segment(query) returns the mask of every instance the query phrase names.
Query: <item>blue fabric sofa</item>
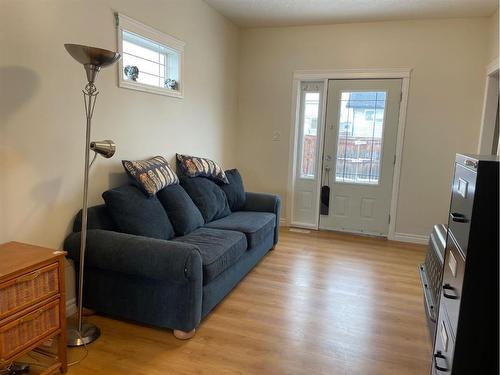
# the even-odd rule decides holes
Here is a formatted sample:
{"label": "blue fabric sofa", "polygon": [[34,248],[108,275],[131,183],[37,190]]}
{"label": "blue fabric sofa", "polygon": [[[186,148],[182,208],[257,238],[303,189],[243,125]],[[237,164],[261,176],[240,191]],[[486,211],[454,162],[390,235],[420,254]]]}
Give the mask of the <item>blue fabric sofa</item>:
{"label": "blue fabric sofa", "polygon": [[[185,235],[166,240],[129,234],[118,231],[105,205],[91,207],[88,212],[88,232],[85,265],[84,306],[103,314],[165,328],[186,332],[193,331],[207,315],[266,254],[277,243],[279,234],[280,198],[276,195],[246,192],[244,205],[242,209],[220,219],[211,221]],[[72,260],[78,265],[79,257],[81,211],[75,219],[72,233],[66,238],[64,246]]]}

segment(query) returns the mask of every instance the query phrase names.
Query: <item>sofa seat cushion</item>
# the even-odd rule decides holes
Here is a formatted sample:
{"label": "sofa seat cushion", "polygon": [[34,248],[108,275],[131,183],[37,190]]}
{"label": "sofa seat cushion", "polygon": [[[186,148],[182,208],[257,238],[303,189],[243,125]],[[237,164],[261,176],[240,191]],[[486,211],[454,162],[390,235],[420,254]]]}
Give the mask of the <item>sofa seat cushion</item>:
{"label": "sofa seat cushion", "polygon": [[175,238],[174,241],[186,243],[197,246],[200,252],[202,258],[203,274],[203,285],[207,284],[228,268],[232,266],[247,249],[247,242],[244,234],[240,232],[205,228],[200,228],[185,236]]}
{"label": "sofa seat cushion", "polygon": [[249,249],[255,247],[264,240],[265,236],[274,230],[276,223],[276,214],[264,212],[239,211],[221,219],[213,221],[205,225],[205,228],[221,229],[241,232],[244,233],[247,239]]}

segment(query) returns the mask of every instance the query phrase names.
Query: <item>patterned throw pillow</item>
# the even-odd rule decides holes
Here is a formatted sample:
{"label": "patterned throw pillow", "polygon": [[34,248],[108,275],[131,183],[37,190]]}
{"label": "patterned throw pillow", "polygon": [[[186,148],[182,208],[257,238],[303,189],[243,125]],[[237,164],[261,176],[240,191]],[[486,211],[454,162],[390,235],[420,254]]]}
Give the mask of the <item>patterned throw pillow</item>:
{"label": "patterned throw pillow", "polygon": [[224,171],[218,164],[213,161],[209,159],[199,157],[195,157],[186,155],[176,154],[177,164],[177,170],[180,175],[191,177],[205,177],[228,184],[229,182],[226,176]]}
{"label": "patterned throw pillow", "polygon": [[135,180],[145,193],[151,196],[156,194],[160,190],[170,185],[179,183],[179,180],[176,174],[171,168],[165,158],[157,156],[150,159],[138,161],[131,161],[123,160],[122,163],[127,173]]}

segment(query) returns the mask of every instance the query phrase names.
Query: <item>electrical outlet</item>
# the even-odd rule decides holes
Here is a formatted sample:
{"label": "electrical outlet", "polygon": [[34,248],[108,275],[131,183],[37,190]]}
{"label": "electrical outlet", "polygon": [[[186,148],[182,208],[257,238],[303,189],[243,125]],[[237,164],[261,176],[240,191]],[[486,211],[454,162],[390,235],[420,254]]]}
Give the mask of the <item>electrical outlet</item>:
{"label": "electrical outlet", "polygon": [[281,132],[279,131],[273,131],[272,140],[275,141],[280,141],[281,139]]}

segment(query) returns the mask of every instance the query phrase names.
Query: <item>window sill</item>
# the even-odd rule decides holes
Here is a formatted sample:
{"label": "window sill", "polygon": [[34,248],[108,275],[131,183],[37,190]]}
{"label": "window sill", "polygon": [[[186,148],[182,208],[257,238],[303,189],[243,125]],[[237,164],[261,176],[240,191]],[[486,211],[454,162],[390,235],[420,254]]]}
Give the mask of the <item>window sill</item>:
{"label": "window sill", "polygon": [[174,97],[179,98],[183,98],[184,96],[182,90],[171,90],[147,85],[136,82],[119,79],[119,87],[134,90],[151,93],[159,95]]}

